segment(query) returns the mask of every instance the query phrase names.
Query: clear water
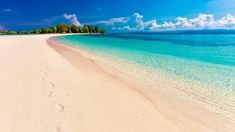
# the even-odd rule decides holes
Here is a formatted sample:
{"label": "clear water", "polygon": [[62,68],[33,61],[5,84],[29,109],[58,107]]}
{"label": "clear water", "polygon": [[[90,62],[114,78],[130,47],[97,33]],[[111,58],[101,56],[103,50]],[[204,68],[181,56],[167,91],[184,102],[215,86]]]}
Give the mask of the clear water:
{"label": "clear water", "polygon": [[220,89],[235,90],[235,35],[229,34],[215,34],[199,35],[167,34],[108,34],[104,35],[81,35],[63,36],[59,37],[59,40],[73,46],[77,46],[86,50],[92,54],[106,56],[116,61],[125,62],[131,62],[150,69],[154,69],[162,71],[170,75],[174,75],[180,78],[205,84],[207,84]]}

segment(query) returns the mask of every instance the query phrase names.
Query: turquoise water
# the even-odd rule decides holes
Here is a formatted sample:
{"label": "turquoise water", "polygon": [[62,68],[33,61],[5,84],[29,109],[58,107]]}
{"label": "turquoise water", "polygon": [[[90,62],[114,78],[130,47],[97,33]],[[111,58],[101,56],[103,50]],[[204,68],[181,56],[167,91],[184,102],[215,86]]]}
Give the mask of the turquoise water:
{"label": "turquoise water", "polygon": [[87,51],[92,54],[99,56],[104,56],[118,62],[131,62],[146,68],[160,70],[167,74],[176,76],[183,79],[195,81],[200,83],[207,84],[220,89],[235,90],[235,35],[229,34],[188,35],[178,34],[108,34],[106,35],[81,35],[63,36],[59,37],[59,40],[69,45],[77,46]]}

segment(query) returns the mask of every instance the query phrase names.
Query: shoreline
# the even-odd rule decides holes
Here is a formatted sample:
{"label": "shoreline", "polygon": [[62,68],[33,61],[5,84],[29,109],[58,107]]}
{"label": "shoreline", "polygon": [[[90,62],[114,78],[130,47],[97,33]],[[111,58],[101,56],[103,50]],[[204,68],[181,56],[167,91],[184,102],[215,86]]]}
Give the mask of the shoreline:
{"label": "shoreline", "polygon": [[1,89],[0,96],[1,109],[0,116],[0,131],[35,132],[49,131],[62,132],[75,132],[79,131],[90,132],[120,132],[124,131],[139,132],[148,131],[146,132],[165,131],[179,132],[183,130],[169,120],[159,111],[157,111],[151,103],[134,90],[129,88],[121,82],[109,76],[103,72],[89,60],[72,52],[64,52],[70,57],[75,55],[79,61],[75,61],[78,67],[76,67],[69,61],[49,46],[46,42],[48,38],[53,37],[58,35],[30,35],[26,36],[1,36],[0,55],[1,62],[0,75],[0,85]]}
{"label": "shoreline", "polygon": [[163,132],[182,132],[180,131],[194,132],[235,131],[234,123],[229,120],[222,118],[215,113],[206,110],[186,99],[182,100],[177,97],[175,91],[161,90],[160,84],[158,89],[148,89],[141,85],[136,87],[136,80],[128,81],[133,77],[121,73],[92,58],[79,51],[74,51],[74,49],[63,44],[54,43],[48,44],[52,38],[60,35],[51,35],[32,35],[0,36],[0,60],[1,69],[0,67],[0,85],[1,89],[0,96],[1,109],[0,116],[0,131],[35,132],[49,131],[62,132],[75,132],[79,131],[90,132],[144,132],[154,132],[158,131]]}
{"label": "shoreline", "polygon": [[[148,100],[154,105],[156,109],[160,109],[169,119],[174,120],[174,123],[181,127],[183,130],[188,131],[190,127],[191,128],[196,127],[194,128],[201,131],[205,131],[206,128],[208,132],[210,127],[211,130],[219,130],[219,129],[227,131],[231,131],[235,130],[234,126],[232,127],[235,122],[226,117],[222,116],[214,111],[203,107],[198,104],[191,104],[193,103],[189,100],[180,98],[175,93],[168,91],[152,89],[147,89],[139,87],[134,83],[130,81],[130,77],[127,76],[129,75],[122,75],[126,73],[120,73],[120,71],[114,71],[118,69],[113,69],[107,66],[107,64],[105,65],[101,63],[103,62],[99,62],[90,56],[89,57],[89,53],[85,52],[73,47],[62,44],[58,44],[58,42],[54,42],[57,43],[56,45],[64,46],[69,50],[72,52],[76,52],[80,55],[81,55],[90,60],[98,66],[102,70],[107,74],[111,75],[112,76],[126,85],[130,88],[135,90]],[[180,106],[179,105],[184,108],[176,108]],[[187,108],[189,110],[183,110],[183,109]],[[175,108],[177,109],[175,110],[171,110]],[[186,123],[189,126],[185,126]],[[73,61],[77,61],[75,60],[70,60]],[[211,121],[215,121],[216,122],[211,122]],[[170,104],[168,103],[171,102]]]}

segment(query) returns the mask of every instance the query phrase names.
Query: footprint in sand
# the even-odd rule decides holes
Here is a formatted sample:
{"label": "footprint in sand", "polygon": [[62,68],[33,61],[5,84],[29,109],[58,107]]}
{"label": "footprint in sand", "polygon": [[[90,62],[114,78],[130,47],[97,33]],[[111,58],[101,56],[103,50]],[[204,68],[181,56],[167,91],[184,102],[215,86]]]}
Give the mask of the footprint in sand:
{"label": "footprint in sand", "polygon": [[62,104],[57,104],[56,107],[59,112],[63,112],[65,108]]}
{"label": "footprint in sand", "polygon": [[55,85],[53,82],[49,82],[49,86],[52,87],[56,86]]}
{"label": "footprint in sand", "polygon": [[45,81],[45,79],[44,78],[40,78],[41,81]]}
{"label": "footprint in sand", "polygon": [[56,127],[54,131],[55,132],[61,132],[61,129],[58,127]]}
{"label": "footprint in sand", "polygon": [[51,91],[50,90],[47,94],[47,96],[51,98],[53,96],[53,92]]}

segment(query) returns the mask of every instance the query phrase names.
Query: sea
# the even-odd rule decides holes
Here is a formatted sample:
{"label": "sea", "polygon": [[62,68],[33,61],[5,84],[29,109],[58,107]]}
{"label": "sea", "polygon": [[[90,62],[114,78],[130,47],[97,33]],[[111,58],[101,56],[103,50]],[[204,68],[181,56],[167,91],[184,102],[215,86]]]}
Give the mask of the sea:
{"label": "sea", "polygon": [[210,32],[202,33],[198,32],[194,33],[143,33],[115,33],[91,35],[76,35],[62,36],[58,37],[58,40],[66,45],[85,52],[89,54],[93,59],[103,63],[120,73],[126,74],[134,78],[132,81],[141,82],[139,86],[152,89],[157,88],[165,89],[185,94],[178,94],[181,96],[187,95],[191,97],[195,100],[208,107],[216,109],[227,115],[235,117],[235,46],[235,33],[218,33]]}

